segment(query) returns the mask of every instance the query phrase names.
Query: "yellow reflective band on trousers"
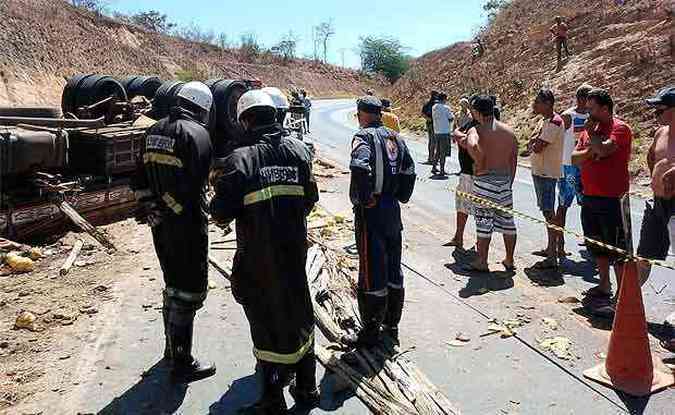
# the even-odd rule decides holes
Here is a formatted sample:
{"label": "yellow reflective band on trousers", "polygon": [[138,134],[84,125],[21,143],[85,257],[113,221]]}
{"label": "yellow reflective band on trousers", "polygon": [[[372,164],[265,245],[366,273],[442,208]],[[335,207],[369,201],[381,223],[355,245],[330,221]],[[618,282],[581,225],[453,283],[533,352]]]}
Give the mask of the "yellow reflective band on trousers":
{"label": "yellow reflective band on trousers", "polygon": [[183,164],[181,160],[174,156],[158,153],[152,152],[148,152],[143,155],[143,159],[145,164],[150,163],[154,163],[182,168]]}
{"label": "yellow reflective band on trousers", "polygon": [[183,212],[183,208],[181,204],[176,201],[169,193],[165,193],[162,197],[162,200],[166,203],[168,207],[174,211],[177,215],[179,215]]}
{"label": "yellow reflective band on trousers", "polygon": [[299,185],[274,185],[245,195],[244,200],[244,204],[245,206],[272,199],[272,198],[282,196],[304,196],[304,188]]}
{"label": "yellow reflective band on trousers", "polygon": [[300,347],[296,352],[288,354],[282,354],[258,349],[254,347],[253,352],[254,356],[258,359],[266,362],[290,365],[298,363],[310,350],[313,346],[314,342],[314,334],[312,333],[307,342]]}

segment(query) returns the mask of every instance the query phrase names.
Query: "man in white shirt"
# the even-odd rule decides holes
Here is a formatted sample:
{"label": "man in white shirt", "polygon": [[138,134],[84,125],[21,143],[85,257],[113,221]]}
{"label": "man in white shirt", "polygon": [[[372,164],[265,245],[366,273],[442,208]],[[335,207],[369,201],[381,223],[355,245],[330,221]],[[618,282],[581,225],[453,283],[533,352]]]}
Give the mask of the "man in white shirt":
{"label": "man in white shirt", "polygon": [[[565,226],[567,211],[576,197],[577,203],[581,206],[582,199],[581,176],[579,167],[572,164],[571,160],[571,156],[576,146],[579,136],[584,130],[586,121],[589,117],[587,102],[588,94],[592,89],[591,85],[584,84],[579,87],[576,92],[576,106],[569,108],[561,114],[564,124],[565,132],[562,156],[562,176],[558,182],[558,209],[556,215],[558,221],[563,228]],[[558,258],[563,257],[567,255],[564,245],[566,243],[562,234],[558,240]]]}
{"label": "man in white shirt", "polygon": [[[555,208],[556,184],[561,176],[562,162],[562,151],[564,136],[564,127],[562,117],[553,111],[555,100],[554,93],[549,89],[541,89],[537,95],[533,105],[534,113],[544,117],[539,126],[537,136],[530,141],[529,147],[532,152],[531,161],[531,168],[538,206],[547,222],[556,225]],[[547,256],[545,260],[534,265],[538,268],[557,268],[557,256],[556,256],[558,233],[548,228],[548,248],[534,253],[537,255]]]}
{"label": "man in white shirt", "polygon": [[444,93],[439,94],[439,102],[434,105],[432,109],[432,117],[436,143],[436,157],[431,161],[433,162],[432,173],[434,174],[438,173],[437,164],[440,164],[440,176],[446,176],[445,165],[445,159],[450,156],[450,134],[453,129],[454,115],[447,103],[448,96]]}

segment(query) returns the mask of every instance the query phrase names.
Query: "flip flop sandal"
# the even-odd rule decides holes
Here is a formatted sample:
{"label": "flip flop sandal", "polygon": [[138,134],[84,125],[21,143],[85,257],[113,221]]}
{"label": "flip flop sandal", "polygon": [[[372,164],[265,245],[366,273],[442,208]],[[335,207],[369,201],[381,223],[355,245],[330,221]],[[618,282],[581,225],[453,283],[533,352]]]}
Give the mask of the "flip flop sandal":
{"label": "flip flop sandal", "polygon": [[536,256],[547,257],[548,255],[548,251],[545,249],[542,250],[534,251],[531,253]]}
{"label": "flip flop sandal", "polygon": [[442,245],[442,246],[447,247],[452,247],[463,248],[463,244],[459,244],[458,242],[453,239],[448,242]]}

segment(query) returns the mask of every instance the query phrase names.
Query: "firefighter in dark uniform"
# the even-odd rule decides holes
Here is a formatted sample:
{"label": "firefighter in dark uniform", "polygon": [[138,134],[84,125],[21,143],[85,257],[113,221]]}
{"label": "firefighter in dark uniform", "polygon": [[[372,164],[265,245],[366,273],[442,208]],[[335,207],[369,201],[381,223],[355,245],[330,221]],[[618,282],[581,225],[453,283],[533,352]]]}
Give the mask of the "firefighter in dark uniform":
{"label": "firefighter in dark uniform", "polygon": [[357,115],[361,129],[352,140],[350,197],[354,206],[356,243],[360,259],[358,291],[358,303],[363,325],[361,331],[355,336],[345,336],[342,342],[359,347],[375,346],[380,340],[381,329],[398,345],[398,325],[401,319],[404,299],[403,274],[401,269],[402,229],[400,203],[407,203],[412,195],[416,178],[413,159],[405,143],[397,133],[383,126],[381,119],[382,103],[377,97],[367,96],[357,100]]}
{"label": "firefighter in dark uniform", "polygon": [[155,248],[162,270],[166,287],[163,293],[163,313],[166,342],[164,356],[172,365],[172,373],[177,380],[188,382],[215,375],[215,365],[198,361],[192,357],[193,323],[196,311],[202,307],[207,295],[208,277],[208,222],[205,192],[212,159],[212,147],[210,137],[205,124],[212,105],[212,94],[207,86],[198,82],[189,82],[178,93],[176,105],[171,108],[169,116],[156,123],[147,133],[133,184],[139,206],[136,217],[139,222],[148,224],[151,228]]}
{"label": "firefighter in dark uniform", "polygon": [[243,94],[238,103],[238,117],[245,131],[244,144],[221,162],[215,180],[215,195],[210,205],[212,217],[223,227],[236,219],[237,248],[232,271],[232,293],[242,306],[249,322],[253,343],[253,352],[263,376],[263,393],[259,402],[240,412],[252,414],[286,414],[286,404],[283,394],[283,388],[291,376],[295,375],[295,384],[289,389],[298,407],[313,407],[319,403],[315,377],[316,363],[314,353],[314,315],[305,268],[307,249],[307,231],[306,218],[318,200],[318,190],[311,171],[311,155],[302,141],[288,137],[286,132],[275,120],[275,105],[269,95],[258,89]]}

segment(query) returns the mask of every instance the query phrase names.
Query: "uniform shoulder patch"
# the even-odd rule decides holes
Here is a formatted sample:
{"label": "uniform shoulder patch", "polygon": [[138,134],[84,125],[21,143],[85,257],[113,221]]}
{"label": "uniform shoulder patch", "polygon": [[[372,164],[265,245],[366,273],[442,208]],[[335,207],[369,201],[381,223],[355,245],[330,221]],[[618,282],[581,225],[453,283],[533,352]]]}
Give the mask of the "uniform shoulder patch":
{"label": "uniform shoulder patch", "polygon": [[149,135],[146,139],[146,150],[159,150],[169,152],[173,152],[175,145],[175,139],[166,136],[158,135]]}

